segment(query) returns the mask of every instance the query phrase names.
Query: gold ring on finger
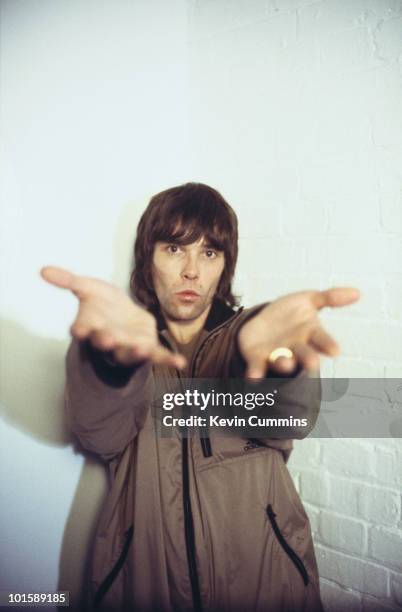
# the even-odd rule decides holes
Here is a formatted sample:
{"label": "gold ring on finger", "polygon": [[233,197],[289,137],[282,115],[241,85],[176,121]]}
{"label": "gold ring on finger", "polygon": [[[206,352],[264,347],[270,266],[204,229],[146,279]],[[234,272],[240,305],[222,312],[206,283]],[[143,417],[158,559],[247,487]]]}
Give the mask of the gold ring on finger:
{"label": "gold ring on finger", "polygon": [[269,358],[269,362],[274,363],[278,358],[283,357],[290,358],[294,357],[294,353],[289,348],[285,347],[277,347],[279,348],[275,349],[270,353]]}

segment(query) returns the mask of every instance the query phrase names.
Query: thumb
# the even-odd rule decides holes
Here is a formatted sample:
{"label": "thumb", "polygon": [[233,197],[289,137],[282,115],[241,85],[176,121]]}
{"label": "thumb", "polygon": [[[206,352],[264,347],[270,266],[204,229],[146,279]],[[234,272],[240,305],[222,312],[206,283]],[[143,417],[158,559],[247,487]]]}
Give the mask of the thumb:
{"label": "thumb", "polygon": [[155,363],[163,364],[178,368],[179,369],[183,369],[187,362],[186,358],[182,355],[178,353],[174,353],[166,348],[159,344],[152,352],[150,356],[151,360]]}
{"label": "thumb", "polygon": [[75,275],[69,271],[62,268],[57,267],[53,266],[45,266],[40,270],[40,274],[43,279],[49,283],[61,288],[72,290],[74,283]]}

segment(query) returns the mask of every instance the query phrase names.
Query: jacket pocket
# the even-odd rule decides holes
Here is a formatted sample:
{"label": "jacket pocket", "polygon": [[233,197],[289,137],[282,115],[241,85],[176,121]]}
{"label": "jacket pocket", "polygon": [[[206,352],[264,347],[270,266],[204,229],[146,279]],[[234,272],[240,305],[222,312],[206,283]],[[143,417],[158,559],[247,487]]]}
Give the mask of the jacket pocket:
{"label": "jacket pocket", "polygon": [[276,515],[273,510],[271,504],[268,504],[266,511],[270,522],[276,537],[279,543],[285,552],[289,557],[299,572],[302,578],[305,585],[307,586],[309,582],[309,577],[306,569],[303,562],[300,558],[287,542],[281,532],[277,523],[276,519]]}
{"label": "jacket pocket", "polygon": [[124,564],[127,557],[134,530],[133,525],[131,525],[124,535],[124,543],[120,555],[109,573],[103,580],[95,594],[93,601],[93,607],[95,608],[99,607],[103,599],[117,577]]}

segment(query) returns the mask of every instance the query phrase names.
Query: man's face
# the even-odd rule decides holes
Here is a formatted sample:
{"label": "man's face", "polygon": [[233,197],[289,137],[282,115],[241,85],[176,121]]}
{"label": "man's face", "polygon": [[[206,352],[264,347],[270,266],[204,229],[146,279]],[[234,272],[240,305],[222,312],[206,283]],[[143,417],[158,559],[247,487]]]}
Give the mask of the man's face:
{"label": "man's face", "polygon": [[[202,236],[199,241],[188,245],[179,245],[173,242],[157,242],[154,247],[152,267],[153,285],[163,314],[172,320],[195,320],[209,307],[216,292],[225,263],[224,253],[215,249],[206,243]],[[183,293],[187,291],[196,293]]]}

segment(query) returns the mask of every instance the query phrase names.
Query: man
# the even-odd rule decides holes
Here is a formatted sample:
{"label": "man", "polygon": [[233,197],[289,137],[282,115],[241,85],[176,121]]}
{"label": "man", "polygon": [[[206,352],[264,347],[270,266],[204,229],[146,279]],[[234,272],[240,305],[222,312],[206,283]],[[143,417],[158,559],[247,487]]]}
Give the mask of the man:
{"label": "man", "polygon": [[244,377],[257,380],[271,374],[292,378],[282,384],[280,409],[314,420],[319,404],[319,379],[308,376],[319,369],[319,354],[336,355],[339,349],[335,341],[322,329],[317,314],[323,306],[342,306],[358,300],[358,291],[344,288],[296,293],[250,309],[237,308],[231,288],[237,257],[237,220],[234,211],[217,191],[203,184],[189,183],[163,191],[152,198],[139,223],[135,245],[135,265],[131,278],[132,299],[121,290],[101,280],[77,276],[59,268],[45,267],[41,276],[54,285],[71,290],[79,299],[79,312],[71,328],[73,339],[67,355],[66,405],[72,429],[83,447],[106,460],[111,478],[110,494],[102,514],[95,539],[91,575],[91,602],[95,608],[146,611],[248,611],[321,610],[318,575],[308,518],[285,465],[295,439],[308,434],[299,427],[290,427],[288,439],[269,437],[246,439],[241,435],[183,437],[177,428],[171,437],[161,437],[150,407],[156,379],[168,388],[181,377],[198,378]]}

